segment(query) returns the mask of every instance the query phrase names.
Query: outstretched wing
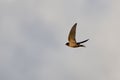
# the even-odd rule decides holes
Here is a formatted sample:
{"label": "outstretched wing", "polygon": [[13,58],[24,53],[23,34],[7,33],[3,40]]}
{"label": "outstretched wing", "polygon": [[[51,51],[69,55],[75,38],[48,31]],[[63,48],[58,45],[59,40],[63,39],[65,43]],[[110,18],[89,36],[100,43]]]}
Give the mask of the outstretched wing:
{"label": "outstretched wing", "polygon": [[70,42],[75,42],[76,44],[76,38],[75,40],[76,36],[76,29],[77,23],[75,23],[71,29],[69,33],[68,40]]}
{"label": "outstretched wing", "polygon": [[86,39],[86,40],[76,43],[79,44],[87,42],[89,39]]}

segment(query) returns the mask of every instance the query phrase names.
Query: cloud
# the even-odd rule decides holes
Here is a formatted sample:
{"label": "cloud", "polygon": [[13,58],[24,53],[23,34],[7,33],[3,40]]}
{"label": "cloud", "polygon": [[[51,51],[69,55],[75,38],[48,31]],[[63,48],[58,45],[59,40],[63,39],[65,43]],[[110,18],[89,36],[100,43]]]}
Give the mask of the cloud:
{"label": "cloud", "polygon": [[[109,80],[114,78],[118,80],[120,79],[119,74],[120,70],[119,69],[120,64],[119,63],[119,36],[118,38],[119,30],[119,6],[117,1],[113,1],[114,3],[110,1],[106,0],[100,0],[96,1],[92,0],[80,0],[70,1],[50,0],[52,1],[47,0],[41,1],[34,0],[27,1],[29,0],[24,0],[18,1],[10,0],[9,2],[1,1],[1,7],[0,12],[1,17],[0,24],[1,25],[0,30],[0,69],[0,80],[34,80],[74,80],[72,79],[79,80],[94,80],[99,79],[104,80]],[[80,48],[74,49],[68,47],[64,45],[67,40],[67,36],[70,28],[76,22],[78,23],[77,32],[77,41],[82,40],[90,37],[90,41],[84,44],[88,47],[84,48]]]}

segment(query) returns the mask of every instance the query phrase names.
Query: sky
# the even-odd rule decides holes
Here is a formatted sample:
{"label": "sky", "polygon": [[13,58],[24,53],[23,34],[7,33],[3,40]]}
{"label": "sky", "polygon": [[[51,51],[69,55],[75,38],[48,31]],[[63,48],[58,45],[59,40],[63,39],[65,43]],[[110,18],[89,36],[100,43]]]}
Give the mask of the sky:
{"label": "sky", "polygon": [[[120,41],[120,36],[119,38],[120,30],[120,9],[119,0],[0,0],[0,80],[120,80]],[[86,45],[86,48],[71,48],[65,45],[67,41],[69,31],[74,23],[78,23],[77,28],[76,37],[77,41],[81,41],[87,39],[91,39],[87,42],[83,44]]]}

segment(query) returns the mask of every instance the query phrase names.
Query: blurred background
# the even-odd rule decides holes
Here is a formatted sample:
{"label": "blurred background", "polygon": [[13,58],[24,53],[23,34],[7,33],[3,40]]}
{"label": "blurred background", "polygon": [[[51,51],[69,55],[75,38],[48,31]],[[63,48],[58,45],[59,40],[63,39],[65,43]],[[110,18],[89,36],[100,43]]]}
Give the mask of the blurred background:
{"label": "blurred background", "polygon": [[[120,23],[120,9],[119,0],[0,0],[0,80],[120,80]],[[69,31],[74,23],[78,22],[77,29],[77,36],[76,34],[77,41],[81,41],[89,38],[90,40],[85,43],[86,48],[71,48],[66,46],[67,39]]]}

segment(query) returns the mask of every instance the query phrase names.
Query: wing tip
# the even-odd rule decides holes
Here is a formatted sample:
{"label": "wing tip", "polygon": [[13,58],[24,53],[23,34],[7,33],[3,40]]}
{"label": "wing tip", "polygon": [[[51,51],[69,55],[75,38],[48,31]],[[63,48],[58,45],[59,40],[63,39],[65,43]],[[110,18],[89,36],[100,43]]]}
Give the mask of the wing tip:
{"label": "wing tip", "polygon": [[77,23],[73,24],[76,25],[77,25]]}
{"label": "wing tip", "polygon": [[75,27],[77,26],[77,23],[76,23],[72,26]]}
{"label": "wing tip", "polygon": [[87,41],[89,40],[91,39],[87,39]]}
{"label": "wing tip", "polygon": [[84,40],[87,42],[89,39]]}

